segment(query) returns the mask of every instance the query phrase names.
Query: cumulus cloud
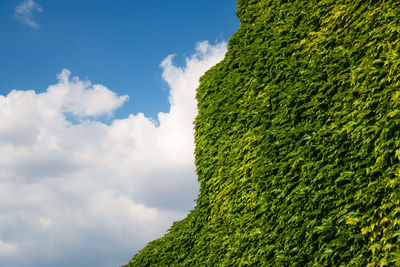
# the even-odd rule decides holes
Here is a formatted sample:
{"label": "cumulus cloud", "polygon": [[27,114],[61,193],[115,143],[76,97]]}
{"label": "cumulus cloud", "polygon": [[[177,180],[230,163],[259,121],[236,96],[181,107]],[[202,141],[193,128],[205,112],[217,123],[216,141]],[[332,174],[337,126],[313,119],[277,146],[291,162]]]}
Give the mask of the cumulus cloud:
{"label": "cumulus cloud", "polygon": [[42,12],[43,10],[41,6],[32,0],[25,0],[16,6],[14,15],[16,19],[25,24],[33,28],[38,28],[39,24],[35,21],[34,14],[36,12]]}
{"label": "cumulus cloud", "polygon": [[107,124],[101,122],[101,116],[109,115],[128,100],[128,96],[120,96],[103,85],[95,84],[72,77],[70,70],[63,70],[58,76],[58,82],[42,92],[15,90],[4,96],[0,96],[0,266],[117,266],[127,262],[134,252],[153,239],[162,235],[173,221],[180,219],[193,207],[198,189],[194,163],[193,121],[197,113],[195,95],[199,77],[208,69],[222,59],[226,50],[226,43],[212,45],[202,41],[196,47],[195,53],[187,59],[184,67],[175,66],[171,55],[161,63],[163,77],[170,89],[170,112],[158,114],[158,124],[141,113],[114,120]]}

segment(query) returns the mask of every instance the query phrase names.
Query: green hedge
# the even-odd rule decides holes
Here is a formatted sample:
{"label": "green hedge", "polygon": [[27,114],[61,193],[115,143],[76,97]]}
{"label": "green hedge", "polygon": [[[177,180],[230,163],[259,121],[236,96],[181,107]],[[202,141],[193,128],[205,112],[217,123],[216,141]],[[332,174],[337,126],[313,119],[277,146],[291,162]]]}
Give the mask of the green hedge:
{"label": "green hedge", "polygon": [[400,265],[400,167],[400,1],[332,0],[317,1],[313,0],[238,0],[237,13],[241,23],[240,29],[231,37],[225,59],[210,70],[202,78],[197,93],[199,113],[195,122],[196,162],[198,178],[201,185],[196,208],[183,220],[174,224],[165,236],[150,243],[134,257],[127,266],[373,266]]}

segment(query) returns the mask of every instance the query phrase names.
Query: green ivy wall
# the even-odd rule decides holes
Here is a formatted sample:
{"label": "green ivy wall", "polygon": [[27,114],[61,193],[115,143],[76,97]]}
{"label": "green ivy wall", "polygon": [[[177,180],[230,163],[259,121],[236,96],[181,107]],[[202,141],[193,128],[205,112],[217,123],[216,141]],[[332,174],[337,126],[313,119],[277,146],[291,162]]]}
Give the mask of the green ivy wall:
{"label": "green ivy wall", "polygon": [[237,13],[241,23],[240,29],[231,37],[225,59],[205,74],[197,91],[199,113],[195,122],[196,162],[198,178],[201,185],[196,207],[184,220],[174,223],[168,234],[150,243],[134,257],[127,266],[364,266],[400,265],[400,1],[334,0],[317,1],[313,0],[238,0]]}

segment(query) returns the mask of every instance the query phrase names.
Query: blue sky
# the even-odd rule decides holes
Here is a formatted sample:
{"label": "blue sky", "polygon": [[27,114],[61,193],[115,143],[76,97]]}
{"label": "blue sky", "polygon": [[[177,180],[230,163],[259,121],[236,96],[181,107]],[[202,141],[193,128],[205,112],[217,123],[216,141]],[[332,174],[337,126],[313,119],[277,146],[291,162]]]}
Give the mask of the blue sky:
{"label": "blue sky", "polygon": [[235,2],[227,0],[184,1],[180,0],[163,1],[159,0],[139,1],[71,0],[67,1],[39,0],[35,2],[42,8],[42,12],[34,12],[34,19],[39,27],[32,27],[15,19],[14,10],[21,0],[0,0],[0,33],[2,37],[0,44],[0,93],[5,94],[12,89],[31,89],[42,92],[50,84],[56,81],[55,75],[65,68],[70,69],[74,75],[100,83],[122,94],[128,94],[131,100],[116,112],[118,117],[131,113],[143,112],[147,115],[155,118],[158,111],[168,111],[168,91],[160,76],[161,72],[159,65],[163,58],[170,54],[178,54],[174,61],[182,65],[184,57],[190,54],[196,42],[207,40],[211,43],[227,40],[238,27],[238,21],[235,15]]}
{"label": "blue sky", "polygon": [[147,243],[163,235],[174,221],[184,218],[194,206],[199,187],[194,167],[194,154],[193,121],[197,113],[195,94],[199,77],[225,56],[228,38],[238,29],[234,0],[192,1],[144,1],[6,0],[0,2],[0,128],[0,266],[27,267],[118,266],[128,262],[133,255]]}

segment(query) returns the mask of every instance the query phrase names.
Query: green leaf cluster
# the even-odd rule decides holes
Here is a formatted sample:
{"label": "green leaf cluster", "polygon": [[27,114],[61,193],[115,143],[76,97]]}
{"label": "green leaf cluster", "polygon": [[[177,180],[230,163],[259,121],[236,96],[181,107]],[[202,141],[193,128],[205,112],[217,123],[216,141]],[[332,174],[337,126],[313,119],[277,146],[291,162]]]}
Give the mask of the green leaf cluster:
{"label": "green leaf cluster", "polygon": [[400,265],[400,17],[400,2],[393,0],[382,1],[348,0],[237,0],[237,14],[241,23],[240,29],[231,37],[225,59],[205,74],[197,91],[199,113],[195,121],[196,163],[198,178],[201,185],[196,208],[183,220],[174,224],[165,236],[150,243],[134,257],[127,266],[387,266]]}

